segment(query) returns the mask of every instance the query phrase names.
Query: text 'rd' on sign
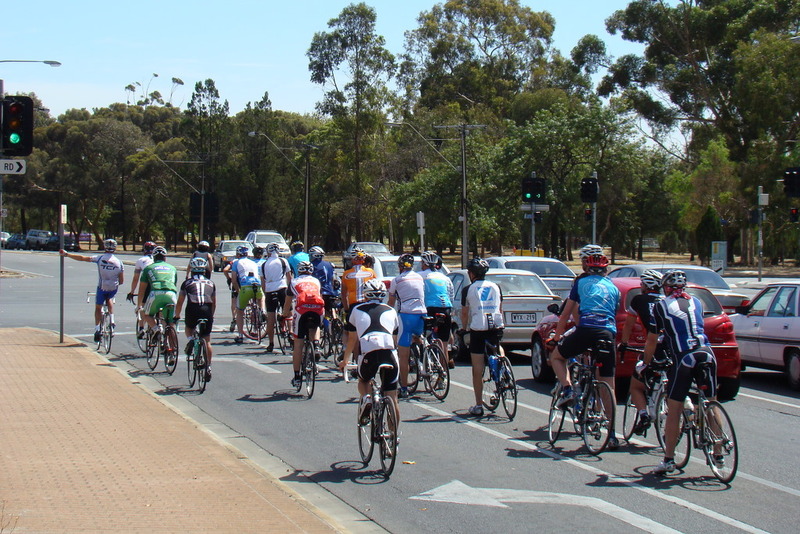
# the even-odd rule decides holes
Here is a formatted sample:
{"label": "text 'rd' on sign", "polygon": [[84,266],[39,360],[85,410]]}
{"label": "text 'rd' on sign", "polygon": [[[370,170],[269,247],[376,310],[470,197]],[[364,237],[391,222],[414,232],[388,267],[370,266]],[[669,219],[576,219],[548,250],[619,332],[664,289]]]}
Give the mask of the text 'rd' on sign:
{"label": "text 'rd' on sign", "polygon": [[25,174],[26,170],[26,161],[22,160],[0,159],[0,174]]}

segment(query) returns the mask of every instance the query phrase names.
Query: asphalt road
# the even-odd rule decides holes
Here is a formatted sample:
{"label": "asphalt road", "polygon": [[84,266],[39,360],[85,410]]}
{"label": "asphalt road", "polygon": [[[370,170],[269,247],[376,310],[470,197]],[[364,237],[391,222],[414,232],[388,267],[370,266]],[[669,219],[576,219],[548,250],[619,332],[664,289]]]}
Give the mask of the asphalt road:
{"label": "asphalt road", "polygon": [[[223,275],[212,275],[221,291],[215,338],[214,378],[203,395],[187,389],[186,364],[181,360],[173,377],[164,373],[162,364],[151,373],[133,337],[133,307],[119,297],[116,309],[117,330],[110,360],[135,379],[147,377],[155,393],[167,400],[178,396],[191,404],[204,420],[215,421],[219,434],[246,437],[290,466],[281,478],[330,493],[390,531],[476,532],[534,530],[546,532],[585,528],[601,532],[732,532],[796,532],[800,495],[796,451],[800,438],[800,397],[788,389],[780,373],[755,370],[745,372],[739,397],[726,405],[734,421],[740,448],[739,473],[730,487],[716,481],[697,453],[684,472],[662,479],[648,473],[662,458],[653,435],[598,457],[588,455],[576,435],[569,433],[552,448],[547,441],[548,386],[533,382],[525,355],[512,355],[519,386],[520,409],[514,421],[508,421],[501,412],[478,419],[466,416],[466,408],[473,403],[468,366],[461,364],[453,372],[453,388],[444,403],[422,394],[401,403],[401,442],[397,469],[388,481],[379,474],[376,459],[367,467],[360,462],[355,428],[356,384],[344,382],[324,361],[313,400],[305,400],[290,387],[290,357],[267,353],[253,342],[237,346],[225,328],[231,320]],[[2,267],[26,273],[25,277],[0,279],[0,325],[59,329],[59,259],[55,253],[3,251]],[[86,303],[86,292],[94,290],[96,274],[92,264],[65,260],[64,333],[91,343],[93,305]],[[124,288],[126,294],[132,272],[130,266]],[[185,266],[186,258],[174,262]]]}

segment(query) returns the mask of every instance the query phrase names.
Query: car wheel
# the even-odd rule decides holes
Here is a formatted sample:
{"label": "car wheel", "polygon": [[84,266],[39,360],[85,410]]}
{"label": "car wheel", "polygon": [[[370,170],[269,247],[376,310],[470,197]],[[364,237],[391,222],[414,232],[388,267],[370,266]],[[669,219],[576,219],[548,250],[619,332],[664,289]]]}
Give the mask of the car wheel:
{"label": "car wheel", "polygon": [[454,334],[455,341],[457,346],[456,359],[457,361],[468,362],[470,361],[470,354],[469,352],[468,341],[465,341],[464,337],[470,334],[465,334],[465,336]]}
{"label": "car wheel", "polygon": [[785,370],[790,387],[794,390],[800,390],[800,352],[794,349],[789,352],[786,361],[786,366]]}
{"label": "car wheel", "polygon": [[719,399],[723,401],[732,400],[735,398],[739,391],[741,381],[739,377],[718,377],[718,390],[717,395]]}
{"label": "car wheel", "polygon": [[538,382],[552,382],[555,376],[551,366],[549,364],[547,354],[540,338],[536,337],[532,339],[531,348],[531,367],[533,379]]}

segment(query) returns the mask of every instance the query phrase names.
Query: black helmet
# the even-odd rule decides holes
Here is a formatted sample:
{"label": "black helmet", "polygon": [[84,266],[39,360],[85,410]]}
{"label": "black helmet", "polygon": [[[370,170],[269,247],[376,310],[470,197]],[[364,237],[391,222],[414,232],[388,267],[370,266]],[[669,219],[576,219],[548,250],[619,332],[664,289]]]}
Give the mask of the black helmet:
{"label": "black helmet", "polygon": [[303,242],[301,241],[294,241],[291,245],[291,249],[292,253],[296,253],[301,252],[303,251],[305,247]]}
{"label": "black helmet", "polygon": [[405,253],[400,255],[397,261],[399,268],[401,272],[405,270],[413,267],[414,263],[414,256],[409,253]]}
{"label": "black helmet", "polygon": [[478,278],[483,278],[489,270],[489,265],[484,259],[480,258],[474,258],[469,261],[467,266],[467,270],[472,273]]}

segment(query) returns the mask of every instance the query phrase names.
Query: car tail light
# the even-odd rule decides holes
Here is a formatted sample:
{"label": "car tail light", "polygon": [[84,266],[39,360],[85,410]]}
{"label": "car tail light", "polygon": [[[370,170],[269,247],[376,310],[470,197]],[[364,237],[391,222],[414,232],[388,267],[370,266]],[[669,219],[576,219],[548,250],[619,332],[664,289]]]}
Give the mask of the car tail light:
{"label": "car tail light", "polygon": [[388,280],[383,280],[384,285],[386,286],[387,290],[390,289],[391,284],[391,280],[386,279]]}
{"label": "car tail light", "polygon": [[734,336],[734,332],[733,323],[730,321],[723,321],[710,331],[706,333],[711,343],[724,343],[732,340]]}

